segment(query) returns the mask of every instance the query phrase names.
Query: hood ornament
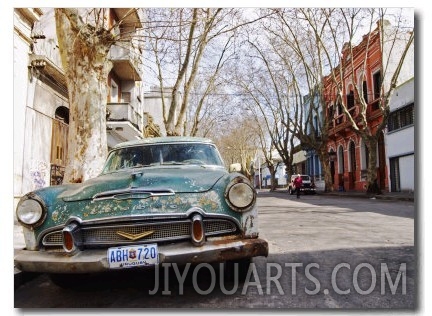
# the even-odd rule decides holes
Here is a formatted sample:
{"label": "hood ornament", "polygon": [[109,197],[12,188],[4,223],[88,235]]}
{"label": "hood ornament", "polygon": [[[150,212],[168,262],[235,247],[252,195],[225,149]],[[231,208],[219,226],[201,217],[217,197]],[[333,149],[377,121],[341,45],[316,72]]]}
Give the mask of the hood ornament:
{"label": "hood ornament", "polygon": [[153,231],[149,231],[137,234],[133,234],[121,231],[117,231],[116,234],[118,235],[134,241],[148,236],[153,234],[155,232]]}

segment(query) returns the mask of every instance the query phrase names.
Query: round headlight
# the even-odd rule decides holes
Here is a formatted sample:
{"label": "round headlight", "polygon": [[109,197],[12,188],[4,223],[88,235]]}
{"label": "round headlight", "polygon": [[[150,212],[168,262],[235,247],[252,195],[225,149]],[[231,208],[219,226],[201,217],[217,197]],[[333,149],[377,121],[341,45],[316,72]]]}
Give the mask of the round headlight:
{"label": "round headlight", "polygon": [[242,210],[248,207],[252,204],[255,199],[255,193],[253,189],[248,185],[245,183],[237,183],[233,185],[232,185],[229,190],[227,196],[229,201],[234,207]]}
{"label": "round headlight", "polygon": [[20,202],[17,208],[17,212],[16,212],[18,220],[24,224],[29,225],[33,225],[39,221],[42,218],[43,214],[43,210],[42,206],[38,201],[31,199],[25,199]]}

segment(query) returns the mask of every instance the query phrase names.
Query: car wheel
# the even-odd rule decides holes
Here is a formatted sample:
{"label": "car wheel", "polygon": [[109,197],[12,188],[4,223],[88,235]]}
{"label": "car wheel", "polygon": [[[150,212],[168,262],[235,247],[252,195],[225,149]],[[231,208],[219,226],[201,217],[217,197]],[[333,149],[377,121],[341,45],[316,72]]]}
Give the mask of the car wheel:
{"label": "car wheel", "polygon": [[293,193],[293,191],[291,187],[289,187],[288,191],[291,196]]}

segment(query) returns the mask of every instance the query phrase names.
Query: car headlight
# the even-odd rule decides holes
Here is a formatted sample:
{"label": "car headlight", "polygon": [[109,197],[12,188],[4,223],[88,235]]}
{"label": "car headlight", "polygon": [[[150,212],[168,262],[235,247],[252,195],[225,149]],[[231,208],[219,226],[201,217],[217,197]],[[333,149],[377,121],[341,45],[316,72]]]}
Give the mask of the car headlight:
{"label": "car headlight", "polygon": [[27,195],[22,198],[18,204],[16,212],[17,218],[20,223],[27,226],[31,226],[36,227],[40,225],[43,221],[46,215],[45,208],[42,202],[34,196],[30,195]]}
{"label": "car headlight", "polygon": [[230,184],[227,188],[225,196],[228,203],[235,211],[244,212],[249,210],[251,206],[253,206],[256,199],[256,195],[255,190],[241,178],[235,178]]}

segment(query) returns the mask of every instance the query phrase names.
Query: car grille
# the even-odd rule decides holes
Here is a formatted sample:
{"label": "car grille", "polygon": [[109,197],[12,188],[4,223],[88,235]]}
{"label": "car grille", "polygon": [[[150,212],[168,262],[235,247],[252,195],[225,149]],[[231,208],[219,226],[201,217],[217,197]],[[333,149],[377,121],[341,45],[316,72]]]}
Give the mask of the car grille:
{"label": "car grille", "polygon": [[[123,245],[146,242],[167,242],[181,240],[186,240],[191,238],[191,220],[180,220],[182,221],[158,222],[147,222],[129,223],[111,224],[88,226],[83,226],[77,229],[74,233],[75,239],[80,242],[80,246],[86,248],[95,248],[103,246],[110,246]],[[236,232],[237,228],[236,224],[229,220],[223,219],[204,219],[204,224],[206,236],[214,236],[223,235]],[[43,246],[48,247],[62,247],[62,230],[47,233],[42,239]],[[154,231],[153,233],[138,240],[130,240],[118,234],[119,231],[123,233],[132,234],[137,234]]]}

